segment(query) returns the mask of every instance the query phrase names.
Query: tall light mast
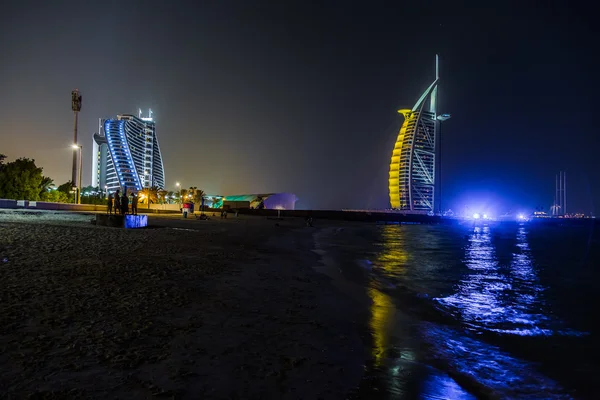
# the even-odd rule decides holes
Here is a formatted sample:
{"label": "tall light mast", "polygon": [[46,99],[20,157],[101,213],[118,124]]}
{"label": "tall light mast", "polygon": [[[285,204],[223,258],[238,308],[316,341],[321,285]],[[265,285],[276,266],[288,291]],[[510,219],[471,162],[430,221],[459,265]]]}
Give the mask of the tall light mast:
{"label": "tall light mast", "polygon": [[80,174],[78,170],[80,163],[77,156],[82,156],[80,150],[78,146],[78,114],[81,110],[82,101],[82,97],[79,93],[78,89],[72,90],[72,109],[74,113],[74,138],[73,145],[75,146],[73,149],[73,156],[72,179],[73,185],[76,191],[75,202],[78,203],[80,193],[78,188],[81,186],[79,180]]}

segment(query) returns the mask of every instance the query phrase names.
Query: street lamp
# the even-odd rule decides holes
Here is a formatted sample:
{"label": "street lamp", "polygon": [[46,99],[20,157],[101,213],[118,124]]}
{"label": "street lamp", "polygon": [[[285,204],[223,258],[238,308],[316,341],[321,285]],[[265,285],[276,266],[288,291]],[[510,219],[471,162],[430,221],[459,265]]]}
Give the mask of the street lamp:
{"label": "street lamp", "polygon": [[180,202],[181,204],[182,202],[181,194],[180,183],[178,182],[176,182],[177,191]]}
{"label": "street lamp", "polygon": [[74,113],[74,138],[73,143],[76,143],[73,147],[74,151],[73,153],[72,174],[72,180],[74,183],[77,179],[77,153],[76,151],[78,147],[77,145],[78,141],[78,114],[81,110],[82,101],[82,97],[77,89],[72,91],[72,110]]}
{"label": "street lamp", "polygon": [[82,169],[82,145],[74,144],[72,146],[73,149],[79,149],[78,155],[79,157],[78,178],[76,184],[74,181],[76,188],[76,199],[75,197],[76,204],[81,204],[80,200],[81,196],[81,191]]}

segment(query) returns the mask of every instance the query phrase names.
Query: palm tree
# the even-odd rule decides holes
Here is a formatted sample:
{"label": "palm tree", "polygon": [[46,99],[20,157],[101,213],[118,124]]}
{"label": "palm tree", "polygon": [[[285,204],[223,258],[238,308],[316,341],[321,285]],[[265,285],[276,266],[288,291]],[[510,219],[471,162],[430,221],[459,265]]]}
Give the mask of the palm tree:
{"label": "palm tree", "polygon": [[156,203],[158,200],[158,188],[155,186],[151,187],[149,187],[145,188],[140,191],[141,197],[140,199],[143,203],[144,199],[147,203],[147,208],[149,208],[150,204],[151,203]]}
{"label": "palm tree", "polygon": [[153,203],[157,203],[159,199],[159,194],[158,196],[159,188],[156,186],[151,186],[149,190],[149,202]]}
{"label": "palm tree", "polygon": [[188,190],[182,188],[180,191],[180,202],[183,203],[186,201],[188,193]]}
{"label": "palm tree", "polygon": [[147,201],[149,194],[149,190],[148,188],[144,188],[139,191],[138,192],[138,201],[143,204],[145,200]]}
{"label": "palm tree", "polygon": [[156,193],[158,194],[159,203],[164,204],[165,204],[166,200],[166,196],[167,196],[169,192],[165,190],[160,190]]}
{"label": "palm tree", "polygon": [[171,203],[175,197],[175,192],[171,191],[168,191],[166,196],[167,200],[167,203],[171,204]]}
{"label": "palm tree", "polygon": [[194,199],[195,199],[195,195],[197,188],[198,187],[190,187],[188,193],[188,200],[191,201],[195,202]]}
{"label": "palm tree", "polygon": [[193,195],[194,203],[199,204],[201,204],[202,200],[205,195],[205,193],[204,191],[200,189],[196,189]]}
{"label": "palm tree", "polygon": [[43,176],[40,185],[40,196],[44,193],[51,189],[52,186],[54,186],[53,180],[51,178]]}

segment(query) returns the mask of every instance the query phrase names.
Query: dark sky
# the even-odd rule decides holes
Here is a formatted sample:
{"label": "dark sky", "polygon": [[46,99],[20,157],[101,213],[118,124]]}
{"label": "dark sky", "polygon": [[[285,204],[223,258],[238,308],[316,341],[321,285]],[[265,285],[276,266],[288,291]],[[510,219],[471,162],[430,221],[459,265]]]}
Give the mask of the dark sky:
{"label": "dark sky", "polygon": [[14,1],[0,4],[0,151],[12,159],[23,156],[33,158],[59,185],[70,178],[73,115],[70,106],[70,90],[79,88],[84,99],[79,128],[85,156],[84,185],[90,182],[91,135],[97,131],[98,118],[153,108],[169,187],[173,191],[176,181],[219,195],[290,190],[298,195],[300,208],[387,208],[387,173],[389,160],[402,119],[396,109],[411,107],[434,77],[434,54],[440,53],[441,73],[439,110],[454,115],[444,126],[443,189],[445,206],[485,205],[499,210],[552,205],[555,174],[561,169],[568,170],[569,209],[587,212],[600,210],[600,142],[596,120],[598,84],[598,34],[591,4],[564,2],[501,2],[500,7],[454,2],[419,2],[193,1]]}

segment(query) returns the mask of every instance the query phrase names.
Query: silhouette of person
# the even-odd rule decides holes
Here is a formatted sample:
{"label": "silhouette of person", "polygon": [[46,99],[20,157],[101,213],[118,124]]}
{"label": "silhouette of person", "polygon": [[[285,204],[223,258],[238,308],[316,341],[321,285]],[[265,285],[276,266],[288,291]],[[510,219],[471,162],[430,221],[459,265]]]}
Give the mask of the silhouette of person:
{"label": "silhouette of person", "polygon": [[112,214],[113,198],[113,193],[109,194],[107,201],[107,212],[110,216]]}
{"label": "silhouette of person", "polygon": [[306,215],[305,223],[306,221],[306,226],[313,227],[313,221],[312,212],[309,212],[307,216]]}
{"label": "silhouette of person", "polygon": [[128,196],[124,193],[121,198],[121,202],[122,214],[125,215],[128,213],[129,205],[129,201]]}
{"label": "silhouette of person", "polygon": [[134,215],[137,215],[138,197],[137,193],[134,193],[132,197],[131,213]]}
{"label": "silhouette of person", "polygon": [[121,214],[121,209],[120,194],[120,190],[118,190],[115,192],[114,201],[114,205],[115,215],[120,214]]}

